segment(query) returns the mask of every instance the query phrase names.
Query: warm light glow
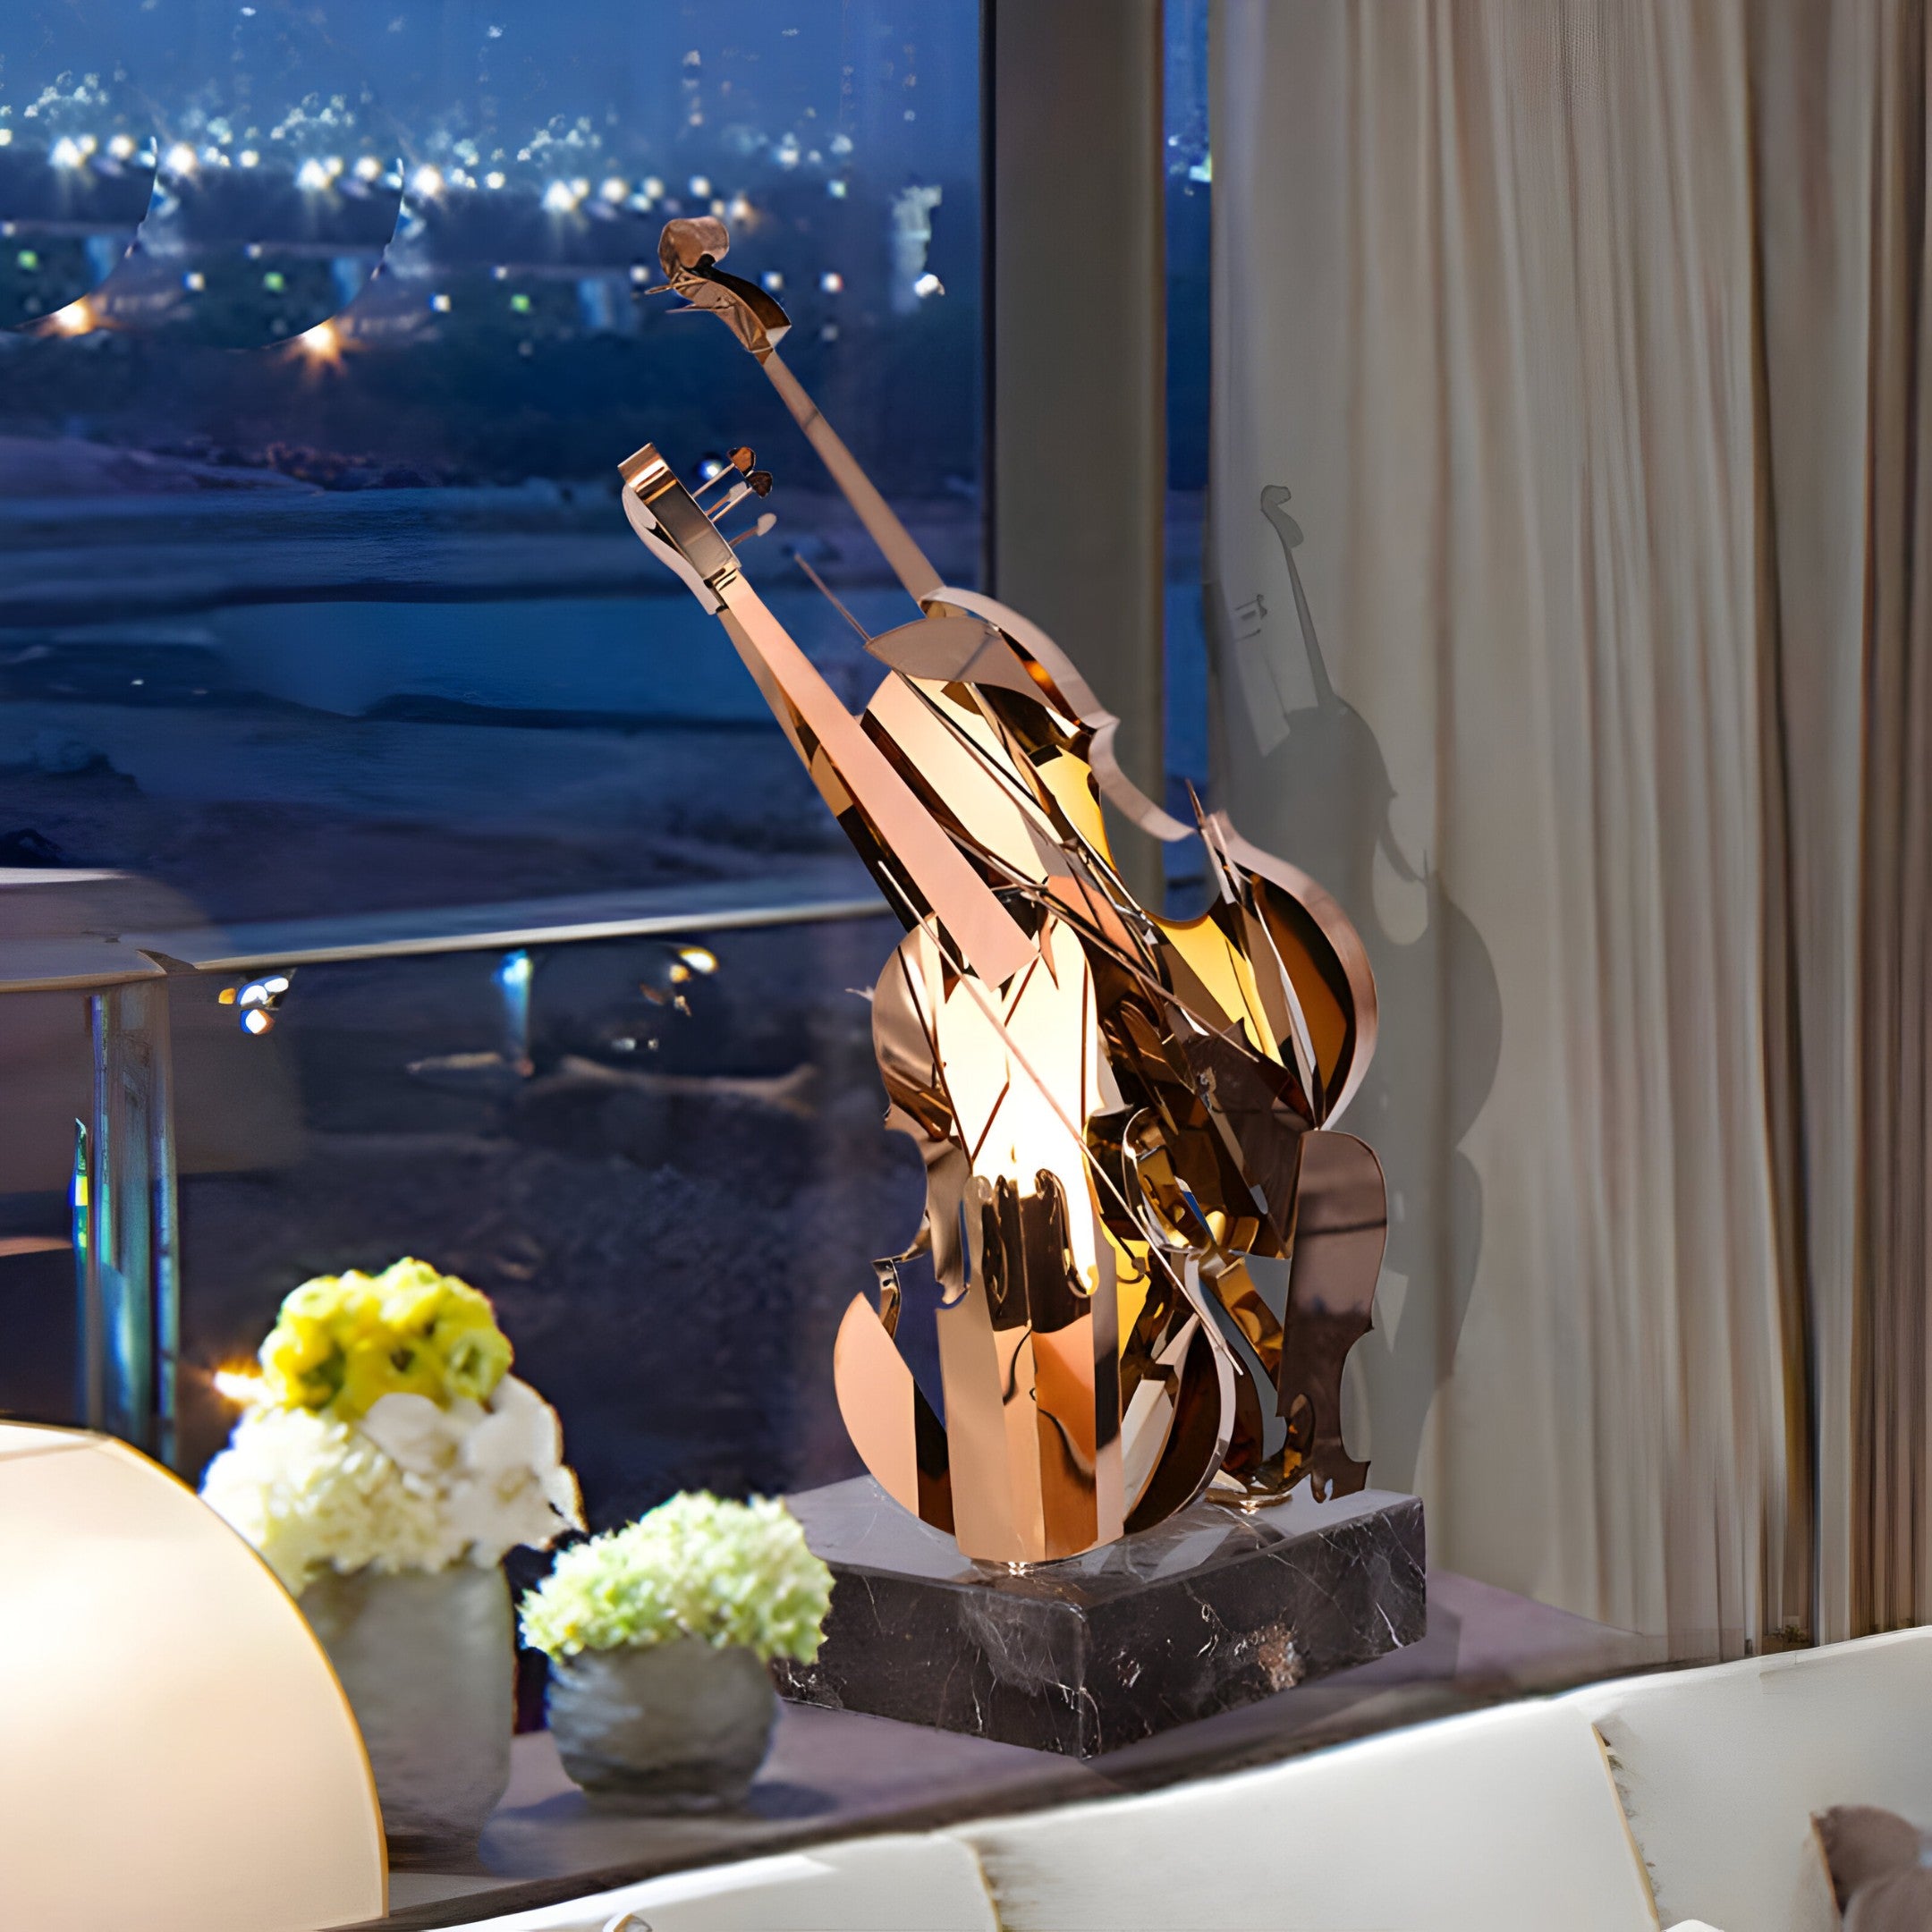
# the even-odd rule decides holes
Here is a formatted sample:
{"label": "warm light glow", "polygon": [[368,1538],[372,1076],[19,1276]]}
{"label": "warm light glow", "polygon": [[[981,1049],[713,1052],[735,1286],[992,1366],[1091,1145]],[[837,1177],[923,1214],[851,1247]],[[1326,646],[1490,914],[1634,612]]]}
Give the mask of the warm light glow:
{"label": "warm light glow", "polygon": [[11,145],[13,139],[13,131],[9,128],[0,127],[0,148]]}
{"label": "warm light glow", "polygon": [[108,144],[108,153],[116,160],[127,160],[135,153],[135,141],[125,133],[119,133],[112,137]]}
{"label": "warm light glow", "polygon": [[98,320],[86,298],[82,298],[54,312],[48,318],[50,326],[59,334],[72,336],[85,335],[98,326]]}
{"label": "warm light glow", "polygon": [[836,293],[841,292],[844,286],[842,275],[835,271],[826,271],[820,276],[820,287],[823,292],[828,293]]}
{"label": "warm light glow", "polygon": [[86,157],[81,146],[70,137],[64,136],[55,142],[49,153],[49,161],[54,166],[65,170],[76,169],[83,165]]}
{"label": "warm light glow", "polygon": [[379,178],[383,171],[383,163],[374,156],[365,155],[356,162],[353,171],[356,177],[366,183],[374,182]]}
{"label": "warm light glow", "polygon": [[572,212],[577,207],[579,199],[571,184],[560,180],[554,180],[547,187],[542,199],[542,205],[547,211],[555,214]]}
{"label": "warm light glow", "polygon": [[613,176],[605,179],[601,184],[598,191],[602,199],[607,202],[615,204],[623,202],[629,192],[628,183],[620,178]]}
{"label": "warm light glow", "polygon": [[694,198],[702,199],[708,197],[711,192],[711,184],[708,177],[699,174],[694,174],[689,180],[689,191]]}
{"label": "warm light glow", "polygon": [[239,155],[240,165],[245,168],[251,168],[258,165],[259,156],[258,149],[245,148]]}
{"label": "warm light glow", "polygon": [[243,1367],[218,1369],[211,1377],[212,1385],[217,1394],[229,1402],[246,1406],[253,1405],[263,1399],[267,1392],[267,1383],[251,1363]]}
{"label": "warm light glow", "polygon": [[701,975],[708,975],[716,970],[718,963],[716,957],[710,950],[699,945],[691,945],[681,949],[678,956],[680,961],[692,971]]}
{"label": "warm light glow", "polygon": [[485,187],[490,190],[501,190],[505,184],[506,178],[503,172],[493,170],[485,175]]}
{"label": "warm light glow", "polygon": [[928,272],[920,275],[912,284],[914,293],[922,299],[944,292],[944,285],[935,274]]}
{"label": "warm light glow", "polygon": [[166,150],[164,165],[165,171],[174,175],[186,175],[194,174],[199,165],[198,157],[192,147],[184,142],[175,142]]}
{"label": "warm light glow", "polygon": [[442,171],[431,165],[424,165],[417,168],[411,178],[411,186],[413,192],[425,198],[433,198],[441,194],[445,184]]}
{"label": "warm light glow", "polygon": [[324,165],[314,157],[309,157],[302,162],[296,174],[296,185],[306,191],[321,191],[328,187],[330,177]]}
{"label": "warm light glow", "polygon": [[342,337],[332,320],[325,320],[295,336],[295,344],[303,354],[314,362],[332,364],[339,360],[342,351]]}

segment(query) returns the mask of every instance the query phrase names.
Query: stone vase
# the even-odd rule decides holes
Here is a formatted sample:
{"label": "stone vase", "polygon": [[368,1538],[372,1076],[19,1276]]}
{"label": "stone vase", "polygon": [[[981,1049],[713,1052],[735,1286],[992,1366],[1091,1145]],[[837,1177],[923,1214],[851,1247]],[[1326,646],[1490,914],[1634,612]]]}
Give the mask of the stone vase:
{"label": "stone vase", "polygon": [[767,1668],[753,1651],[742,1647],[717,1648],[687,1636],[655,1647],[589,1650],[552,1664],[547,1694],[548,1723],[565,1771],[600,1807],[644,1811],[690,1811],[732,1806],[743,1801],[768,1747],[777,1714],[777,1698]]}
{"label": "stone vase", "polygon": [[514,1637],[509,1588],[502,1569],[458,1564],[440,1572],[323,1574],[309,1583],[298,1601],[342,1682],[370,1758],[388,1842],[399,1852],[474,1842],[508,1786],[514,1716]]}

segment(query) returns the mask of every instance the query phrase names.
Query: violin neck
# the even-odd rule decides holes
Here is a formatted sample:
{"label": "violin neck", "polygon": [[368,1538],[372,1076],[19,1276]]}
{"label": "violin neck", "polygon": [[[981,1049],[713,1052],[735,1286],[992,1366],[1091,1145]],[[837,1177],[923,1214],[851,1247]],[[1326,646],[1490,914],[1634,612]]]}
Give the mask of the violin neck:
{"label": "violin neck", "polygon": [[774,348],[758,359],[765,372],[868,532],[907,591],[922,606],[943,587],[941,577],[798,380]]}

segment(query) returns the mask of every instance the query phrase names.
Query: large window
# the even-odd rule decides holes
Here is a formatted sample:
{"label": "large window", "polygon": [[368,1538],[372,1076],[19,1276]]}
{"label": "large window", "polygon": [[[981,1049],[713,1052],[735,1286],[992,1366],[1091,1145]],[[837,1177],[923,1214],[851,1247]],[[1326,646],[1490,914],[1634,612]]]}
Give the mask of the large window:
{"label": "large window", "polygon": [[[255,1343],[282,1294],[309,1275],[420,1252],[491,1292],[534,1380],[560,1405],[596,1519],[610,1522],[687,1482],[768,1490],[855,1468],[830,1405],[830,1329],[873,1253],[911,1236],[921,1194],[916,1157],[885,1136],[862,998],[896,934],[872,894],[720,631],[631,536],[616,502],[617,462],[648,439],[687,473],[740,442],[776,474],[777,529],[745,553],[758,588],[852,702],[867,689],[860,641],[797,565],[802,555],[871,630],[913,615],[749,356],[654,288],[659,228],[674,214],[719,213],[733,229],[732,269],[764,282],[794,318],[785,355],[952,580],[973,581],[979,564],[979,10],[968,0],[655,0],[649,4],[83,3],[14,9],[0,84],[0,861],[63,893],[75,930],[134,932],[201,972],[172,981],[182,1233],[182,1464],[192,1475],[227,1427],[208,1374]],[[67,1170],[89,1074],[79,1002],[25,994],[0,1003],[0,1409],[72,1414]],[[221,996],[267,964],[220,969],[222,957],[275,964],[292,982],[267,1033],[244,1034]],[[644,914],[683,920],[671,936],[580,937]],[[547,938],[426,954],[493,925]]]}

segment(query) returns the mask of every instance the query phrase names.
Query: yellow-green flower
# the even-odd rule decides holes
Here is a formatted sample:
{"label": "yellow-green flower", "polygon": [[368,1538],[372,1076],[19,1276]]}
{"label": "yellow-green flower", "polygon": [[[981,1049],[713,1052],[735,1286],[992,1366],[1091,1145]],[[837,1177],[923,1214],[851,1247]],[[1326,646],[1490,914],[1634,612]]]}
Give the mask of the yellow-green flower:
{"label": "yellow-green flower", "polygon": [[442,1406],[460,1398],[486,1402],[510,1367],[513,1353],[484,1294],[416,1258],[404,1258],[374,1277],[358,1271],[311,1280],[291,1292],[259,1353],[269,1400],[278,1406],[307,1408],[353,1421],[389,1393],[420,1394]]}

